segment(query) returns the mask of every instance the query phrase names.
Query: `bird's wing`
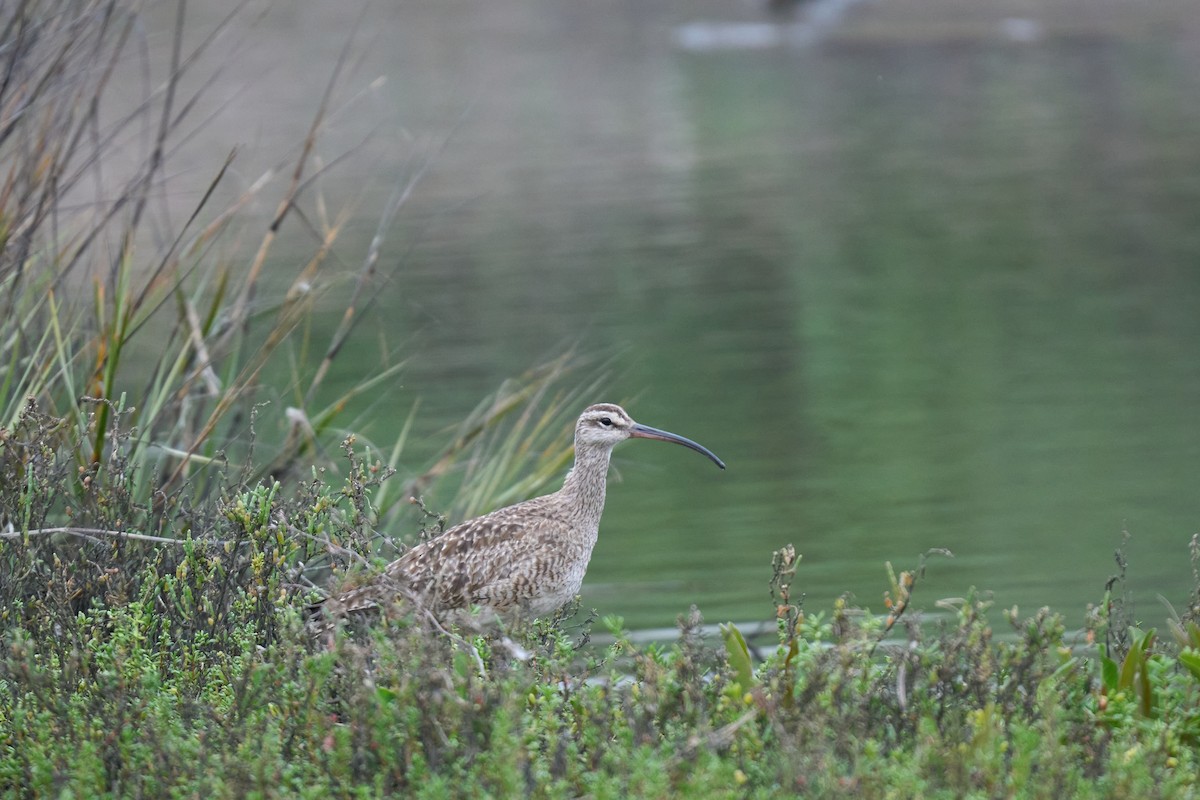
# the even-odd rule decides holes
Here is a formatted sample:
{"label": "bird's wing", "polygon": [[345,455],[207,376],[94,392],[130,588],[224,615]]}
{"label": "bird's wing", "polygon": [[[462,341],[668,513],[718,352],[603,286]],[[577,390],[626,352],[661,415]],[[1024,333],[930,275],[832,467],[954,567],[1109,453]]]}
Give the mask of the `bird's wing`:
{"label": "bird's wing", "polygon": [[439,611],[466,608],[476,604],[502,606],[517,604],[536,591],[536,577],[541,568],[539,560],[554,551],[553,542],[562,540],[564,523],[552,517],[531,516],[527,513],[516,518],[505,509],[463,523],[412,549],[388,566],[385,574]]}
{"label": "bird's wing", "polygon": [[476,605],[502,609],[519,604],[536,594],[543,578],[570,547],[570,525],[540,497],[464,522],[427,541],[413,547],[393,562],[376,579],[328,599],[325,611],[336,615],[360,612],[391,604],[398,598],[408,598],[439,614]]}

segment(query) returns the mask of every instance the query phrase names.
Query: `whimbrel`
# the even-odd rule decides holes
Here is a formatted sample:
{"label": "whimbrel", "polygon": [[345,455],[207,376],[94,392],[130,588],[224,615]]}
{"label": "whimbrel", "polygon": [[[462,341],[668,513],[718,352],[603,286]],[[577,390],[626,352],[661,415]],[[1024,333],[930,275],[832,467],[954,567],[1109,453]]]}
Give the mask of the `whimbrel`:
{"label": "whimbrel", "polygon": [[486,618],[538,617],[556,611],[578,595],[597,537],[606,494],[606,478],[613,446],[629,438],[645,438],[677,443],[702,453],[724,470],[725,464],[708,449],[683,436],[636,423],[620,406],[596,403],[583,411],[575,427],[575,462],[560,490],[470,519],[413,548],[387,566],[383,574],[370,583],[333,596],[325,603],[327,614],[347,614],[385,606],[407,597],[440,618],[477,607]]}

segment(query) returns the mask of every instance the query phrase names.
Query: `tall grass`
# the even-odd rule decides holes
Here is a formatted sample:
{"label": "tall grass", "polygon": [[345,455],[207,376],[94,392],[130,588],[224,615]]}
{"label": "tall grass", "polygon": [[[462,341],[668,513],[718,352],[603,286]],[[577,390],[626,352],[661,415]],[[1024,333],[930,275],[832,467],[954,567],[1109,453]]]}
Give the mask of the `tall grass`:
{"label": "tall grass", "polygon": [[[281,222],[299,206],[329,95],[317,106],[312,126],[248,269],[238,271],[222,258],[218,242],[238,220],[237,211],[274,188],[274,170],[263,175],[227,207],[211,207],[235,154],[217,166],[176,228],[150,211],[167,196],[187,196],[168,174],[171,153],[191,131],[192,113],[209,81],[201,77],[198,93],[185,95],[181,87],[204,49],[213,46],[218,30],[189,53],[182,50],[183,8],[181,2],[165,76],[149,56],[140,56],[150,89],[136,103],[110,99],[114,74],[131,71],[128,62],[146,49],[137,15],[111,0],[81,3],[29,0],[4,7],[7,57],[0,92],[0,157],[5,177],[0,203],[4,235],[0,274],[7,306],[3,322],[3,379],[0,383],[0,417],[10,428],[31,397],[46,412],[66,416],[91,433],[79,456],[80,466],[102,465],[111,448],[110,419],[119,410],[136,431],[123,445],[144,475],[142,485],[179,483],[223,453],[226,458],[245,450],[246,409],[255,401],[263,368],[279,356],[312,309],[316,293],[298,288],[312,283],[340,228],[325,229],[321,246],[273,309],[253,302]],[[311,434],[318,435],[329,425],[330,412],[301,410]],[[301,439],[276,461],[281,470],[306,450]],[[133,351],[149,363],[129,364]],[[324,373],[319,372],[308,389],[310,397]],[[394,368],[371,379],[387,380]]]}
{"label": "tall grass", "polygon": [[[22,0],[0,8],[4,46],[0,58],[0,247],[0,427],[12,431],[30,405],[84,432],[74,456],[78,468],[100,482],[117,450],[133,476],[135,495],[167,501],[181,485],[194,497],[213,490],[220,472],[233,465],[245,480],[302,478],[319,452],[330,453],[346,431],[341,418],[352,399],[386,392],[403,366],[399,359],[376,367],[348,389],[328,391],[325,380],[378,297],[380,241],[421,173],[401,181],[380,217],[378,234],[363,255],[339,324],[324,345],[313,339],[312,314],[332,276],[324,275],[352,209],[330,218],[318,189],[314,152],[342,77],[340,62],[314,103],[312,123],[295,155],[251,181],[222,206],[216,198],[232,195],[225,183],[234,152],[195,186],[170,173],[171,156],[206,121],[194,119],[204,94],[220,76],[191,74],[238,19],[236,10],[191,50],[184,50],[185,3],[179,3],[169,52],[163,65],[150,56],[138,14],[115,0]],[[526,441],[531,408],[571,365],[562,359],[502,390],[477,413],[436,463],[413,472],[413,489],[446,474],[514,410],[522,420],[508,448],[508,462],[521,459],[515,442]],[[279,299],[265,302],[262,282],[285,220],[298,214],[315,245]],[[244,210],[253,202],[275,205],[254,246],[233,245],[247,235]],[[516,469],[498,472],[470,504],[472,508],[510,493]],[[179,222],[155,211],[165,198],[196,197]],[[134,101],[113,91],[114,80],[141,73],[145,89]],[[393,469],[402,457],[403,436],[383,448]],[[263,385],[263,375],[288,376],[290,390]],[[399,493],[384,492],[384,508],[401,508]],[[543,426],[565,411],[559,402],[540,419]],[[529,488],[551,472],[542,468],[517,491]],[[566,454],[560,445],[546,462],[559,467]],[[252,408],[256,410],[257,441],[251,430]]]}

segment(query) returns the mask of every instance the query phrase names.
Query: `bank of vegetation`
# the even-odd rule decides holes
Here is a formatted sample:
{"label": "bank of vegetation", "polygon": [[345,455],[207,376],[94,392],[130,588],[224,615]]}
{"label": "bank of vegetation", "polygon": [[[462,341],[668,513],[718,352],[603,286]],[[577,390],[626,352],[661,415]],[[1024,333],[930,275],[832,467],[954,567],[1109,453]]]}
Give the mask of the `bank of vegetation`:
{"label": "bank of vegetation", "polygon": [[[173,147],[191,134],[195,59],[179,35],[167,75],[126,113],[110,110],[111,81],[139,51],[140,21],[115,0],[20,0],[0,8],[0,691],[0,795],[8,797],[776,797],[1187,797],[1200,793],[1200,543],[1189,552],[1197,589],[1188,606],[1140,629],[1123,598],[1123,569],[1098,591],[1085,631],[1068,633],[1055,613],[997,612],[981,596],[964,597],[936,624],[921,624],[920,564],[890,577],[882,616],[842,603],[826,610],[799,607],[805,569],[790,546],[762,557],[775,633],[752,647],[733,625],[706,638],[699,611],[682,609],[677,639],[635,644],[620,622],[580,610],[507,631],[434,631],[402,617],[314,638],[309,606],[327,586],[377,569],[397,552],[389,534],[437,528],[408,498],[455,483],[438,495],[464,513],[528,494],[564,468],[563,432],[578,404],[569,359],[531,371],[485,400],[436,457],[415,468],[407,463],[403,435],[382,444],[353,435],[355,399],[388,387],[396,369],[378,367],[348,391],[330,394],[324,383],[369,308],[378,275],[377,252],[364,253],[340,322],[318,343],[311,320],[339,227],[314,211],[313,152],[327,105],[317,102],[313,127],[287,165],[235,194],[224,193],[228,163],[217,163],[185,214],[160,215]],[[295,216],[313,254],[266,303],[261,284],[285,221]],[[231,260],[230,231],[245,239],[241,209],[267,199],[274,208],[245,265]]]}

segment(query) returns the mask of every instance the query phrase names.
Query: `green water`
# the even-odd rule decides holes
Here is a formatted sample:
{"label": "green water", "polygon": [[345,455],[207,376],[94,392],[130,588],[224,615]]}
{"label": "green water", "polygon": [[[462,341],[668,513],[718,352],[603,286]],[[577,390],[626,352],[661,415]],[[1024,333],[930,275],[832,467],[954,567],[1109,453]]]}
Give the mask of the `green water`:
{"label": "green water", "polygon": [[[410,26],[389,18],[387,106],[420,132],[455,132],[390,232],[382,264],[399,267],[379,298],[388,312],[365,326],[362,360],[338,364],[347,382],[372,366],[377,332],[412,349],[401,388],[376,413],[368,433],[385,441],[418,397],[421,405],[408,469],[445,443],[446,430],[501,380],[575,344],[584,354],[616,355],[599,400],[627,400],[636,419],[695,438],[726,459],[725,474],[689,450],[648,442],[625,443],[585,587],[584,604],[638,627],[668,625],[694,602],[710,620],[767,618],[771,551],[791,541],[805,557],[795,585],[815,612],[845,592],[879,610],[888,561],[906,569],[929,547],[949,548],[956,558],[934,560],[917,594],[923,608],[978,586],[1004,607],[1051,605],[1078,623],[1113,570],[1112,552],[1128,529],[1131,578],[1141,616],[1161,627],[1160,595],[1181,607],[1193,585],[1187,542],[1200,527],[1200,75],[1196,36],[1168,28],[1140,37],[1053,35],[1026,46],[982,36],[906,43],[846,37],[808,47],[694,54],[671,46],[671,26],[689,19],[683,7],[566,10],[533,3],[505,3],[513,17],[462,18],[425,5]],[[374,170],[399,173],[404,149],[380,146]],[[377,211],[367,208],[360,225],[367,236]]]}

